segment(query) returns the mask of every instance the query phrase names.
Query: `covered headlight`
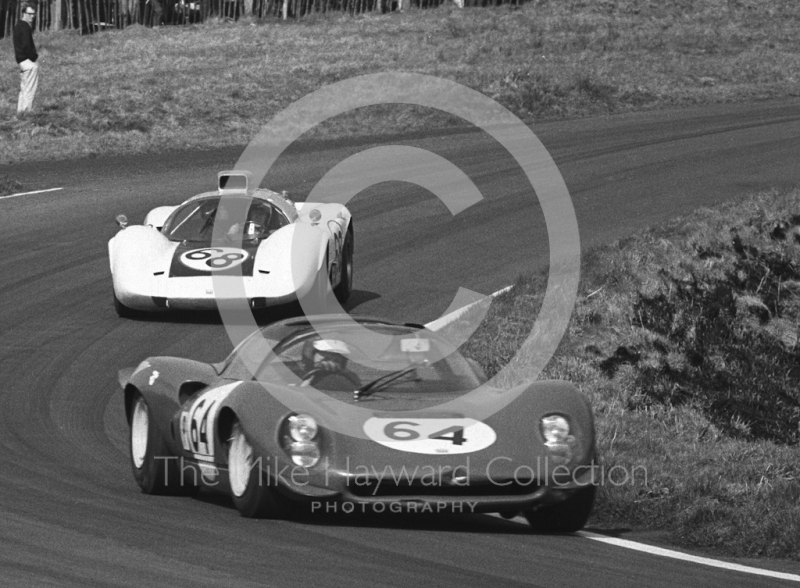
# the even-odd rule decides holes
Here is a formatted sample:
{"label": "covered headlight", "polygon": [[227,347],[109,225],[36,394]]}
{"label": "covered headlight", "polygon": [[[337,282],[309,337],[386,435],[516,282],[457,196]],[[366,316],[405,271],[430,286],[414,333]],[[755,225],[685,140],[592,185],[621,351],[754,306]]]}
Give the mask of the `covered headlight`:
{"label": "covered headlight", "polygon": [[312,441],[316,436],[318,430],[318,426],[314,418],[308,415],[294,415],[288,418],[288,426],[290,435],[294,441],[302,443]]}
{"label": "covered headlight", "polygon": [[313,467],[319,462],[321,453],[318,443],[318,425],[313,416],[302,414],[288,416],[284,422],[281,437],[281,445],[296,466]]}
{"label": "covered headlight", "polygon": [[320,451],[317,445],[312,442],[305,442],[295,441],[289,445],[288,451],[294,464],[299,466],[308,467],[312,467],[317,464],[320,458]]}
{"label": "covered headlight", "polygon": [[574,454],[575,437],[570,434],[570,427],[566,418],[560,415],[549,415],[542,418],[541,423],[541,431],[545,441],[545,445],[549,451],[550,457],[556,465],[565,465],[572,461]]}
{"label": "covered headlight", "polygon": [[570,432],[569,424],[563,416],[557,415],[544,416],[541,421],[542,433],[547,445],[554,444],[560,444],[566,442],[569,436]]}

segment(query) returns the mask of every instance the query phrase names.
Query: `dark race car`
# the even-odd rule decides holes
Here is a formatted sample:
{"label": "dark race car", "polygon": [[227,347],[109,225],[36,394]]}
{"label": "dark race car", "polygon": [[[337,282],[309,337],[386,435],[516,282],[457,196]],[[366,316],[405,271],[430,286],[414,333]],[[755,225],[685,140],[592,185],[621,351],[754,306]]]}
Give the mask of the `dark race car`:
{"label": "dark race car", "polygon": [[[154,357],[119,373],[130,430],[130,455],[134,477],[144,493],[192,493],[198,486],[229,493],[242,516],[282,518],[301,508],[308,512],[497,512],[509,517],[522,513],[537,531],[566,532],[582,529],[592,509],[595,493],[593,470],[596,452],[592,413],[587,401],[571,384],[561,381],[537,381],[520,387],[517,399],[488,418],[477,420],[442,406],[482,386],[480,394],[508,394],[485,385],[486,378],[476,362],[448,349],[446,340],[419,325],[401,325],[368,317],[330,316],[287,319],[263,328],[240,344],[227,359],[215,365],[168,357]],[[356,435],[322,423],[330,418],[332,404],[366,410]],[[315,393],[326,399],[299,413],[276,398],[305,400]],[[383,336],[385,344],[365,343],[364,330]]]}

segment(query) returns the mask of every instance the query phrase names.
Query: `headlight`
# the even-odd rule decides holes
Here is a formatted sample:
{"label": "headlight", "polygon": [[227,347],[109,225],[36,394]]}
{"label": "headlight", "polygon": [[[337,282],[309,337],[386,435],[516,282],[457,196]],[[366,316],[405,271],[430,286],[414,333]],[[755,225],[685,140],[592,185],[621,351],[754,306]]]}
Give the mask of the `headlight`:
{"label": "headlight", "polygon": [[315,419],[309,415],[300,414],[289,416],[285,421],[281,444],[295,465],[306,467],[313,467],[319,462],[321,453],[316,439],[318,432],[318,425]]}
{"label": "headlight", "polygon": [[547,445],[564,443],[569,436],[570,430],[568,422],[563,416],[557,415],[552,415],[542,418],[541,423],[542,429],[542,433],[545,439]]}
{"label": "headlight", "polygon": [[318,430],[318,426],[314,418],[308,415],[295,415],[288,418],[289,433],[295,441],[303,443],[312,441],[316,435]]}
{"label": "headlight", "polygon": [[290,444],[288,451],[294,464],[299,466],[308,467],[312,467],[317,464],[320,458],[320,452],[318,446],[312,442],[301,442],[297,441]]}
{"label": "headlight", "polygon": [[570,429],[569,424],[565,417],[558,415],[549,415],[541,419],[541,428],[542,434],[545,440],[545,445],[549,451],[550,457],[555,465],[566,465],[573,459],[573,446],[576,440],[574,436],[570,435]]}

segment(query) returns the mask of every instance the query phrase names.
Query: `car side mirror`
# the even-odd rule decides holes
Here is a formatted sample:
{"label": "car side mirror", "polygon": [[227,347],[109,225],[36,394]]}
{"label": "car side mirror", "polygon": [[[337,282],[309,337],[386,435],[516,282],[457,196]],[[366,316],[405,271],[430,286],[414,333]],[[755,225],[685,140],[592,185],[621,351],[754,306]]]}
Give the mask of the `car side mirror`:
{"label": "car side mirror", "polygon": [[128,220],[125,214],[120,214],[115,217],[115,220],[121,229],[125,229],[128,224]]}

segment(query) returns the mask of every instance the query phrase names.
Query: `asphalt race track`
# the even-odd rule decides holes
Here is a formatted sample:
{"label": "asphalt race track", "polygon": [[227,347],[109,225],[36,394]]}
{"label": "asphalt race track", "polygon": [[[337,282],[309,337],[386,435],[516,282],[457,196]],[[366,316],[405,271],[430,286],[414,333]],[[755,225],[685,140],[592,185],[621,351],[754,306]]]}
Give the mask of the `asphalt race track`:
{"label": "asphalt race track", "polygon": [[[578,586],[774,586],[781,581],[638,553],[576,536],[535,536],[521,523],[483,515],[398,516],[326,515],[291,521],[254,521],[241,518],[227,499],[203,494],[197,499],[144,496],[131,477],[117,369],[136,364],[149,355],[173,355],[219,361],[232,347],[221,325],[211,317],[191,320],[171,316],[147,321],[121,320],[113,312],[106,242],[115,232],[114,215],[122,211],[137,223],[152,206],[178,202],[196,192],[215,188],[216,171],[233,166],[240,151],[226,151],[27,164],[0,169],[22,180],[27,190],[63,187],[60,191],[0,200],[0,293],[0,374],[0,586],[129,586],[133,587],[348,586]],[[722,106],[545,124],[533,128],[559,166],[573,198],[584,248],[620,237],[648,224],[760,188],[800,185],[800,100]],[[529,186],[511,160],[494,142],[473,131],[396,140],[434,151],[460,166],[481,190],[485,200],[454,217],[431,194],[407,184],[387,183],[370,188],[351,201],[356,231],[356,291],[346,309],[415,322],[430,322],[446,310],[459,285],[487,295],[513,282],[518,274],[542,266],[548,258],[546,229]],[[300,145],[282,158],[264,184],[303,198],[327,169],[368,144]]]}

